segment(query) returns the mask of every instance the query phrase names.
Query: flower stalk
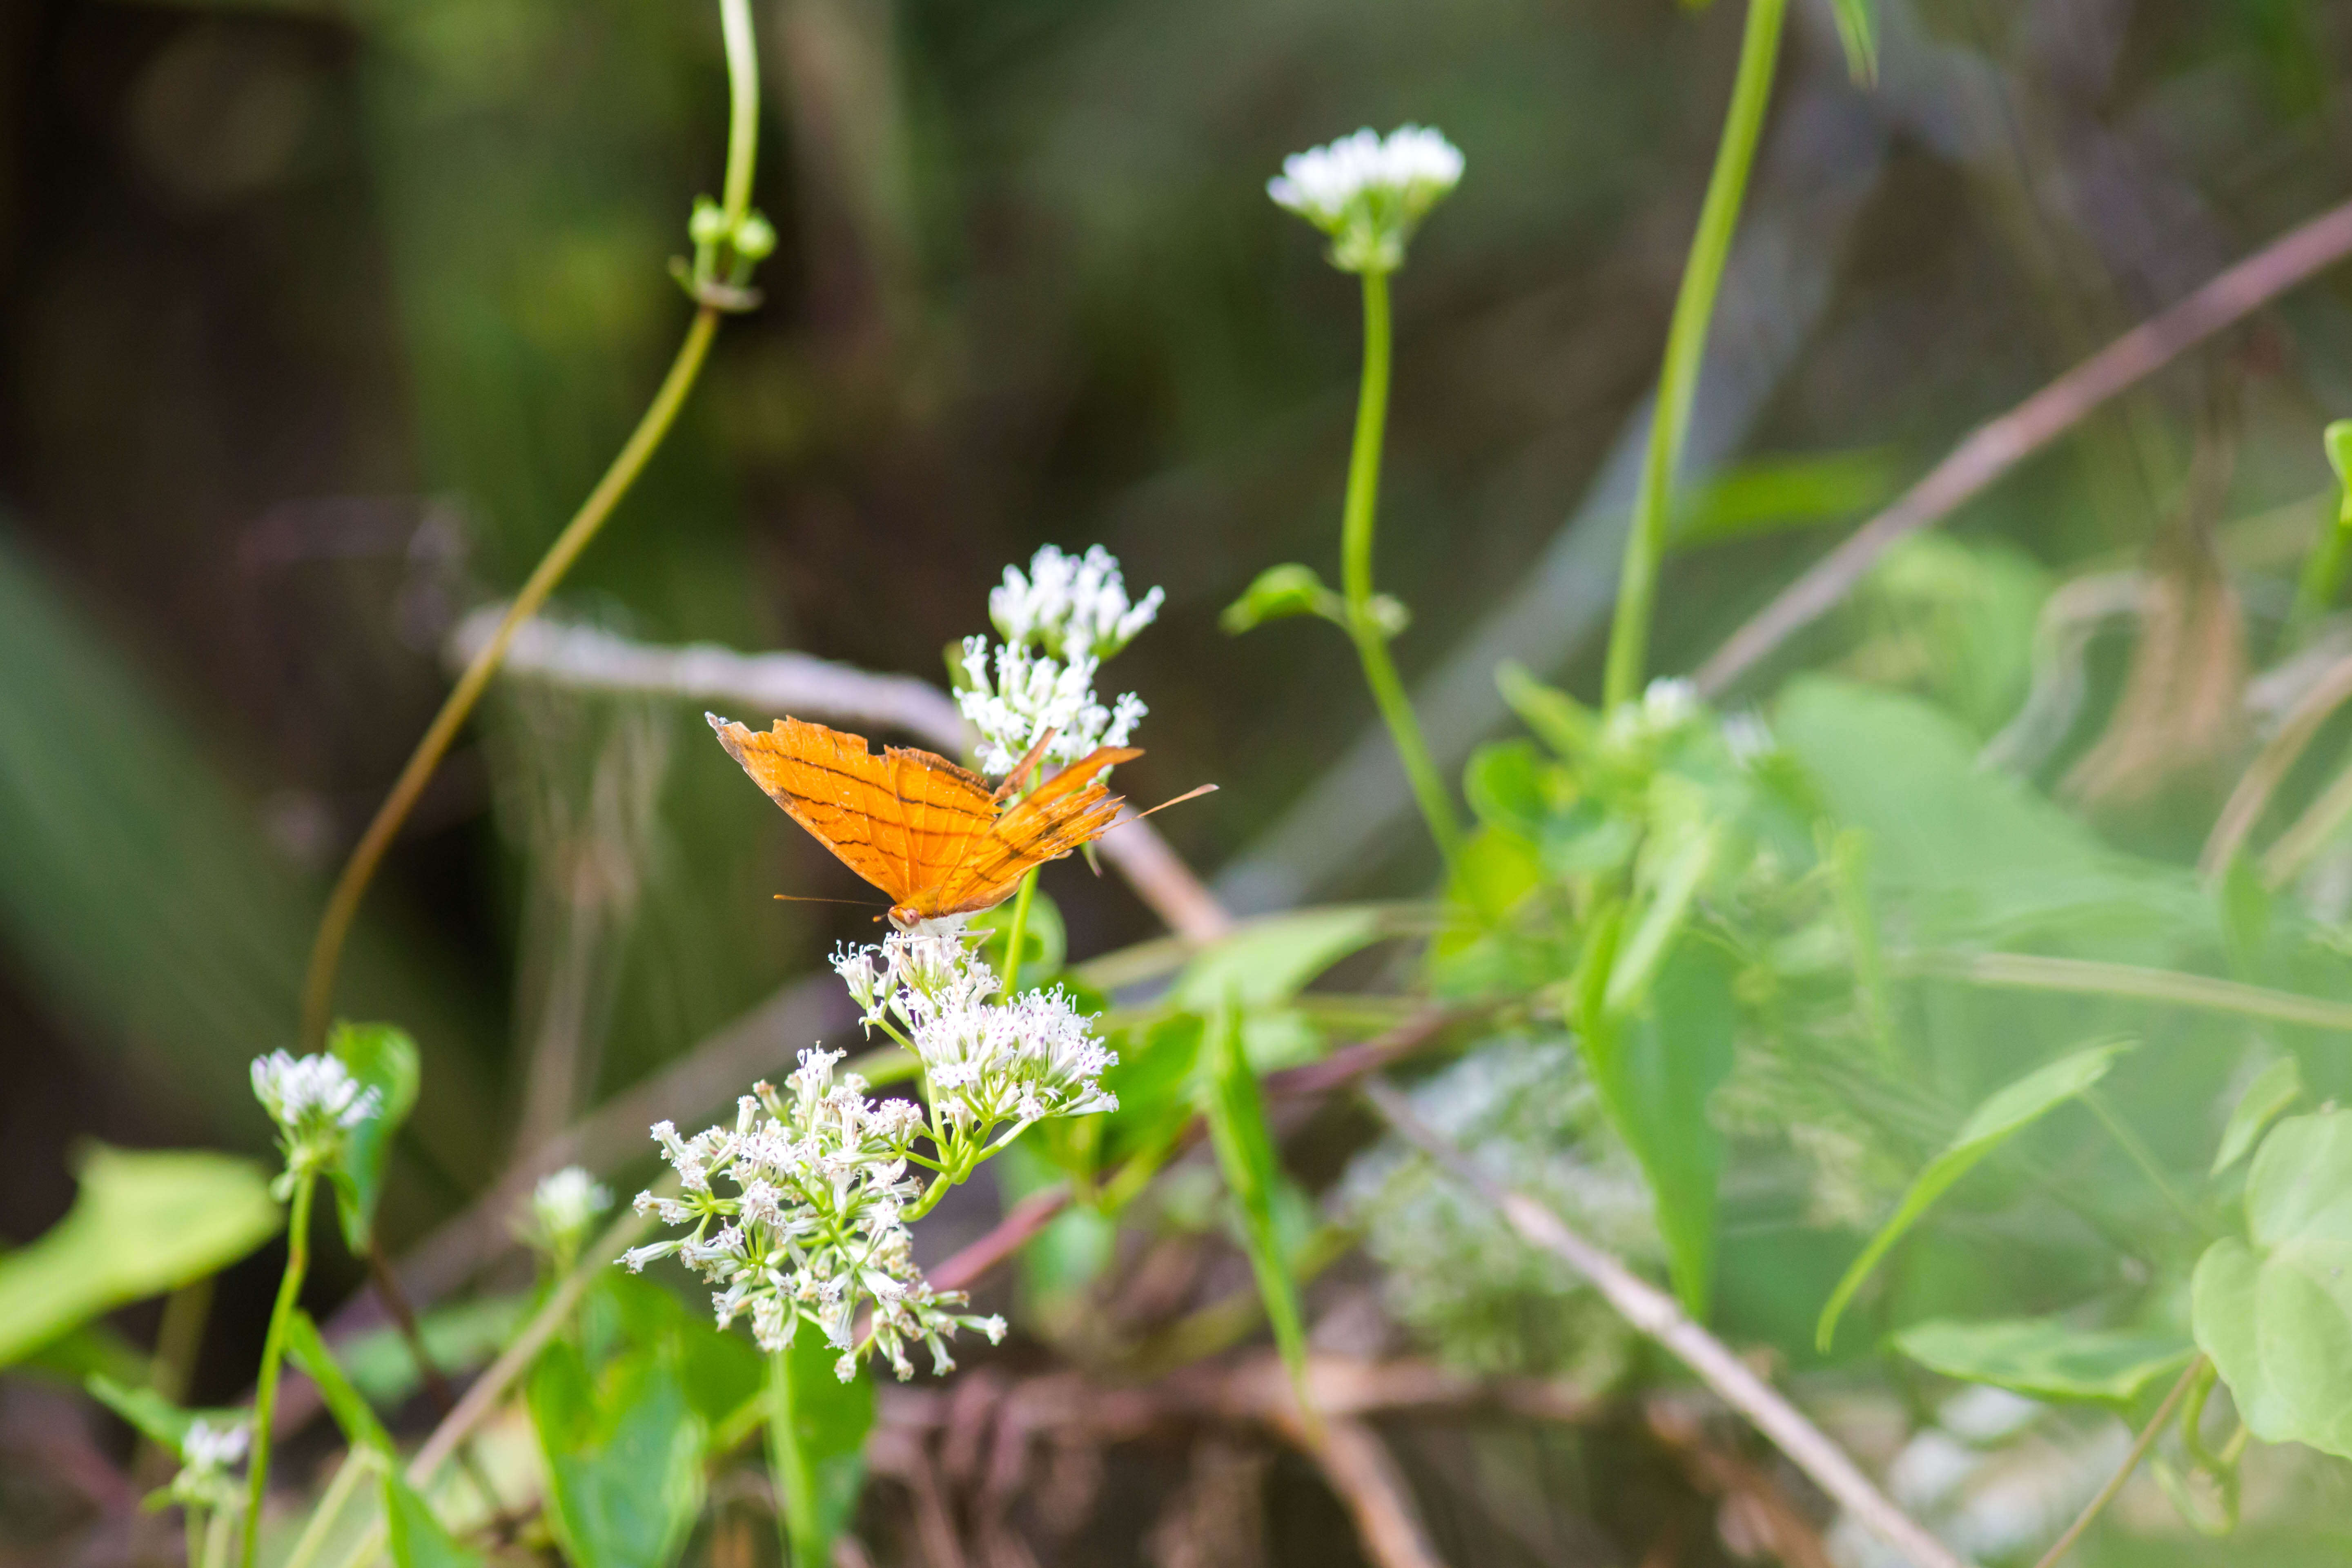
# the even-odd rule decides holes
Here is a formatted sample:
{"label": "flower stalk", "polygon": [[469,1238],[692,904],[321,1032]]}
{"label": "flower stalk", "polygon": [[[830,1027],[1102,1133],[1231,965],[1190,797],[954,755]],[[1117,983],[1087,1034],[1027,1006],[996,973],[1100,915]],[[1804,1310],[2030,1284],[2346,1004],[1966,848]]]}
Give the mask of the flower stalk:
{"label": "flower stalk", "polygon": [[1729,109],[1671,321],[1631,528],[1628,534],[1603,679],[1604,706],[1612,709],[1637,697],[1643,687],[1657,584],[1668,541],[1673,482],[1682,458],[1711,321],[1769,105],[1785,17],[1786,0],[1750,0]]}
{"label": "flower stalk", "polygon": [[770,1352],[765,1395],[770,1467],[777,1489],[779,1542],[787,1568],[825,1568],[828,1544],[821,1521],[814,1469],[802,1446],[794,1416],[793,1376],[788,1347]]}
{"label": "flower stalk", "polygon": [[296,1167],[289,1225],[288,1258],[267,1331],[257,1384],[241,1561],[244,1568],[254,1568],[257,1556],[260,1526],[268,1473],[275,1401],[289,1326],[298,1302],[309,1263],[309,1237],[316,1172]]}

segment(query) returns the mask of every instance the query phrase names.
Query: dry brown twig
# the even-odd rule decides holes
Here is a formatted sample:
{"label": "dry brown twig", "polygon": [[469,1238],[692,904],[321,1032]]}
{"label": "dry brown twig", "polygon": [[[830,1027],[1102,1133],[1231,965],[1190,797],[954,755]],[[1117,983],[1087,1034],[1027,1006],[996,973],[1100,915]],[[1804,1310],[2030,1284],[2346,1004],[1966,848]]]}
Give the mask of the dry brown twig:
{"label": "dry brown twig", "polygon": [[1402,1093],[1376,1079],[1362,1088],[1366,1099],[1394,1131],[1496,1208],[1523,1239],[1561,1258],[1585,1277],[1620,1316],[1682,1361],[1726,1403],[1740,1413],[1838,1504],[1920,1568],[1964,1568],[1963,1562],[1879,1491],[1837,1445],[1721,1342],[1685,1315],[1675,1300],[1566,1226],[1548,1207],[1497,1183],[1418,1117]]}
{"label": "dry brown twig", "polygon": [[1701,693],[1715,697],[1793,635],[1837,604],[1894,543],[1937,523],[2079,423],[2094,410],[2200,342],[2352,253],[2352,203],[2347,203],[2299,226],[2124,335],[2007,413],[1978,427],[1913,487],[1816,563],[1733,634],[1693,677]]}

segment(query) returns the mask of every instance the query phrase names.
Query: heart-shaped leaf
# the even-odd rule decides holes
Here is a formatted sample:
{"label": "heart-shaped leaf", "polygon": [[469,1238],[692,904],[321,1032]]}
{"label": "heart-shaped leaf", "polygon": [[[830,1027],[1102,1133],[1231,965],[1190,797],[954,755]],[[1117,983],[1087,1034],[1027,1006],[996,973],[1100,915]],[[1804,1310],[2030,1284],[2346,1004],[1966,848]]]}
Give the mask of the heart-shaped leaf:
{"label": "heart-shaped leaf", "polygon": [[2297,1441],[2341,1457],[2352,1458],[2352,1113],[2327,1111],[2284,1120],[2270,1134],[2254,1158],[2244,1195],[2249,1237],[2219,1240],[2200,1258],[2192,1280],[2192,1321],[2198,1343],[2213,1361],[2252,1432],[2267,1442]]}
{"label": "heart-shaped leaf", "polygon": [[1904,1354],[1942,1375],[2001,1387],[2036,1399],[2126,1406],[2156,1380],[2178,1374],[2195,1352],[2197,1346],[2183,1338],[2079,1329],[2054,1318],[1966,1322],[1938,1320],[1916,1325],[1895,1335],[1894,1343]]}
{"label": "heart-shaped leaf", "polygon": [[670,1354],[641,1350],[625,1353],[592,1374],[577,1347],[558,1342],[542,1353],[528,1385],[527,1400],[547,1471],[549,1517],[568,1560],[577,1568],[668,1568],[679,1556],[701,1505],[706,1427],[691,1405]]}

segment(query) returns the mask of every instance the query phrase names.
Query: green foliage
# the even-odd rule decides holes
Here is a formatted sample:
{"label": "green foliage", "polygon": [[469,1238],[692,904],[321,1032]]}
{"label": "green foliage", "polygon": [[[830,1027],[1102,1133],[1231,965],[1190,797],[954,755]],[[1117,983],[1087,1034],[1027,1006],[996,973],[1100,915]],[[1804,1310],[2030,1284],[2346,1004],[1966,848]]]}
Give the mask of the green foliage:
{"label": "green foliage", "polygon": [[289,1318],[286,1330],[286,1353],[290,1361],[315,1383],[331,1415],[353,1447],[364,1447],[390,1457],[394,1451],[390,1436],[362,1394],[341,1367],[309,1314],[297,1310]]}
{"label": "green foliage", "polygon": [[[462,1373],[488,1362],[528,1316],[530,1299],[518,1293],[475,1297],[421,1312],[418,1321],[419,1336],[437,1366],[448,1373]],[[353,1384],[375,1405],[389,1408],[402,1404],[422,1386],[422,1376],[402,1332],[394,1325],[385,1325],[357,1336],[341,1346],[341,1362]]]}
{"label": "green foliage", "polygon": [[2093,1403],[2127,1411],[2153,1384],[2178,1375],[2196,1352],[2196,1346],[2182,1337],[2085,1330],[2055,1318],[1966,1322],[1940,1319],[1914,1325],[1893,1335],[1893,1345],[1913,1360],[1944,1376],[2000,1387],[2037,1399],[2063,1403]]}
{"label": "green foliage", "polygon": [[364,1255],[370,1247],[373,1219],[381,1199],[391,1145],[415,1106],[420,1085],[420,1056],[414,1039],[394,1025],[339,1023],[331,1033],[327,1047],[364,1089],[373,1089],[379,1098],[375,1112],[346,1132],[337,1162],[330,1172],[345,1242],[354,1254]]}
{"label": "green foliage", "polygon": [[1296,1289],[1280,1240],[1276,1209],[1281,1166],[1265,1122],[1256,1079],[1243,1048],[1237,993],[1211,1016],[1202,1056],[1202,1107],[1220,1167],[1234,1202],[1244,1240],[1276,1341],[1302,1409],[1311,1413],[1307,1381],[1307,1343]]}
{"label": "green foliage", "polygon": [[1265,568],[1250,584],[1242,595],[1222,612],[1219,624],[1229,634],[1239,635],[1268,621],[1307,615],[1318,616],[1343,626],[1346,623],[1345,605],[1339,595],[1324,584],[1312,568],[1297,563],[1286,563]]}
{"label": "green foliage", "polygon": [[1974,1110],[1944,1150],[1922,1170],[1890,1218],[1874,1237],[1840,1281],[1822,1311],[1816,1332],[1817,1346],[1826,1352],[1833,1340],[1837,1323],[1848,1302],[1889,1250],[1933,1204],[1977,1164],[2025,1128],[2088,1089],[2105,1076],[2117,1056],[2132,1047],[2132,1041],[2109,1041],[2074,1050],[2000,1089]]}
{"label": "green foliage", "polygon": [[2300,1065],[2294,1056],[2284,1056],[2271,1062],[2248,1085],[2226,1123],[2209,1173],[2217,1177],[2250,1152],[2269,1125],[2294,1103],[2304,1093]]}
{"label": "green foliage", "polygon": [[[797,1555],[813,1558],[819,1568],[831,1561],[831,1543],[847,1527],[865,1479],[864,1443],[876,1417],[872,1379],[865,1372],[845,1384],[834,1373],[835,1352],[817,1335],[803,1331],[771,1367],[771,1376],[781,1373],[787,1383],[782,1402],[789,1405],[789,1459],[776,1468],[795,1472],[783,1488],[786,1510],[798,1515],[790,1521],[793,1539],[814,1549]],[[769,1420],[776,1420],[776,1405],[772,1403]],[[780,1451],[771,1430],[772,1453]]]}
{"label": "green foliage", "polygon": [[276,1232],[282,1221],[264,1173],[250,1162],[203,1152],[135,1152],[91,1144],[79,1157],[78,1197],[65,1218],[34,1243],[0,1258],[0,1367],[16,1362],[59,1336],[124,1303],[176,1289],[241,1258]]}
{"label": "green foliage", "polygon": [[393,1467],[385,1466],[382,1471],[380,1484],[387,1546],[396,1568],[481,1568],[485,1557],[461,1545],[441,1523],[430,1507]]}
{"label": "green foliage", "polygon": [[546,1471],[549,1518],[573,1568],[667,1568],[680,1554],[702,1502],[706,1427],[690,1403],[674,1355],[659,1346],[626,1351],[593,1372],[576,1346],[559,1341],[543,1352],[530,1377],[527,1400]]}
{"label": "green foliage", "polygon": [[1830,0],[1839,37],[1852,77],[1858,83],[1875,84],[1878,66],[1877,27],[1874,0]]}
{"label": "green foliage", "polygon": [[1342,906],[1296,912],[1252,922],[1193,957],[1169,995],[1172,1005],[1205,1015],[1230,998],[1244,1008],[1264,1009],[1287,1000],[1333,963],[1376,941],[1381,933],[1381,911],[1370,907]]}
{"label": "green foliage", "polygon": [[89,1394],[149,1439],[175,1454],[183,1450],[190,1427],[200,1420],[225,1428],[245,1419],[247,1413],[240,1410],[189,1410],[175,1405],[150,1387],[130,1386],[102,1373],[90,1376],[87,1384]]}
{"label": "green foliage", "polygon": [[2244,1202],[2248,1237],[2216,1240],[2196,1265],[2191,1314],[2198,1343],[2211,1357],[2253,1434],[2268,1442],[2300,1442],[2341,1457],[2352,1458],[2352,1114],[2328,1110],[2283,1121],[2264,1140],[2249,1173]]}
{"label": "green foliage", "polygon": [[1671,543],[1679,550],[1830,522],[1876,508],[1892,496],[1898,481],[1893,453],[1875,448],[1751,461],[1727,468],[1679,500]]}

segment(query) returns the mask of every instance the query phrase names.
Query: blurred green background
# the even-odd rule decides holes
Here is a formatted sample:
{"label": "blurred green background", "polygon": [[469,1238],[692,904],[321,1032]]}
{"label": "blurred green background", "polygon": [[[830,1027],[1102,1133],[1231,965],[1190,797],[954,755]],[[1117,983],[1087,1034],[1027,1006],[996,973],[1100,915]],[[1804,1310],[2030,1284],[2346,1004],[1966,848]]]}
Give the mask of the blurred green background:
{"label": "blurred green background", "polygon": [[[767,119],[756,199],[782,231],[761,312],[728,326],[682,426],[562,594],[564,610],[649,639],[790,648],[941,681],[941,647],[984,625],[987,587],[1041,542],[1108,545],[1169,607],[1108,677],[1151,704],[1131,789],[1150,800],[1213,779],[1222,792],[1160,820],[1175,846],[1240,908],[1425,890],[1434,871],[1342,641],[1307,621],[1228,640],[1215,615],[1264,565],[1297,558],[1331,574],[1358,351],[1355,292],[1262,190],[1284,153],[1364,125],[1438,124],[1469,162],[1404,272],[1379,575],[1415,613],[1398,653],[1448,771],[1503,721],[1490,671],[1506,655],[1591,695],[1644,405],[1729,82],[1739,15],[1652,1],[762,0]],[[321,889],[446,689],[441,643],[463,611],[511,590],[627,432],[689,310],[663,271],[723,151],[723,76],[713,9],[694,0],[13,0],[0,28],[0,1238],[21,1243],[65,1211],[76,1143],[264,1145],[243,1063],[293,1038],[295,986]],[[1777,586],[1981,420],[2352,186],[2352,8],[2315,0],[1887,0],[1880,81],[1851,82],[1824,3],[1800,5],[1700,395],[1682,550],[1661,594],[1659,668],[1685,669]],[[385,1219],[395,1245],[421,1236],[495,1175],[532,1116],[542,1131],[673,1058],[863,931],[863,913],[769,900],[859,889],[742,782],[688,708],[500,693],[435,784],[373,897],[343,990],[345,1012],[401,1017],[425,1046],[425,1089]],[[2053,573],[2135,561],[2179,510],[2200,439],[2231,454],[2221,519],[2259,519],[2325,489],[2318,424],[2352,410],[2352,279],[2339,270],[2118,402],[1950,524],[1958,537],[2003,546],[2010,596],[1939,605],[1937,581],[1892,582],[1809,637],[1795,657],[1937,694],[1990,735],[2022,695],[2032,612]],[[1124,884],[1065,865],[1049,880],[1081,957],[1155,933]],[[2011,668],[1952,668],[1904,639],[1941,615],[2008,614]],[[248,1365],[275,1263],[266,1254],[229,1278],[206,1364]],[[531,1100],[530,1044],[562,1009],[585,1018],[577,1073]],[[2158,818],[2116,831],[2163,854],[2196,831]]]}

